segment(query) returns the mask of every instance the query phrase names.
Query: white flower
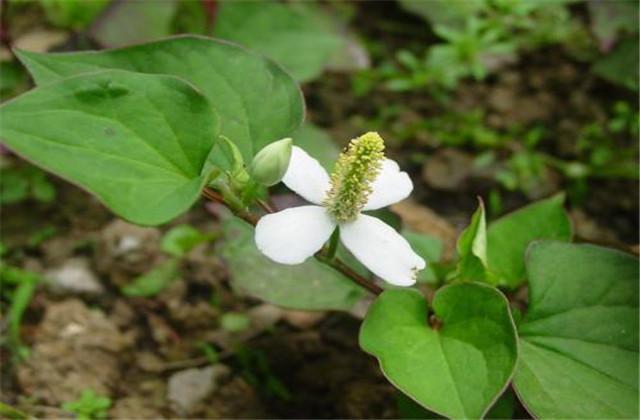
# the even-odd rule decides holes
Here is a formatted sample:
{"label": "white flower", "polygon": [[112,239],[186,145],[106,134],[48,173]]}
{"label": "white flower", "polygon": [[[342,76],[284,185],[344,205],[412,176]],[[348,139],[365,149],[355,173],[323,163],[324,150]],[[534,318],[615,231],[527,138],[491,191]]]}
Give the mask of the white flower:
{"label": "white flower", "polygon": [[[320,250],[330,237],[337,225],[339,226],[341,241],[352,254],[373,273],[389,283],[400,286],[409,286],[415,283],[416,272],[425,267],[425,261],[412,250],[408,242],[395,230],[377,218],[360,213],[351,221],[337,221],[328,210],[327,205],[327,195],[331,189],[331,178],[318,162],[299,147],[294,146],[288,168],[282,181],[292,190],[308,201],[317,204],[291,208],[262,217],[256,225],[255,243],[260,251],[274,261],[284,264],[300,264]],[[412,182],[406,172],[401,172],[397,163],[389,159],[385,159],[380,162],[379,174],[371,181],[370,192],[361,210],[375,210],[395,203],[407,197],[413,189]]]}

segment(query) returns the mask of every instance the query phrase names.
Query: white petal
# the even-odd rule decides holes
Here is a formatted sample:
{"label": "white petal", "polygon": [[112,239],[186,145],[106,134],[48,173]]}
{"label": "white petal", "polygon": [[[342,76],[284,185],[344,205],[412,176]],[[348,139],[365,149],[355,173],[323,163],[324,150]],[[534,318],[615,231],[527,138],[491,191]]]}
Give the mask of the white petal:
{"label": "white petal", "polygon": [[375,210],[398,202],[409,196],[413,188],[412,181],[406,172],[401,172],[398,164],[394,161],[386,158],[383,163],[381,171],[373,183],[372,187],[373,191],[369,198],[367,203],[364,207],[364,210]]}
{"label": "white petal", "polygon": [[302,206],[286,209],[279,212],[263,216],[257,223],[255,233],[255,243],[260,251],[275,262],[292,265],[301,263],[318,251],[329,238],[336,226],[335,222],[331,219],[323,207],[315,206]]}
{"label": "white petal", "polygon": [[318,161],[307,154],[304,150],[297,146],[293,146],[289,166],[282,180],[285,184],[289,188],[308,201],[315,204],[321,204],[325,197],[330,187],[330,179],[328,174]]}
{"label": "white petal", "polygon": [[413,251],[406,239],[392,228],[377,218],[361,214],[355,221],[346,223],[340,225],[341,240],[351,253],[373,273],[389,283],[400,286],[409,286],[415,283],[416,272],[426,267],[425,261]]}

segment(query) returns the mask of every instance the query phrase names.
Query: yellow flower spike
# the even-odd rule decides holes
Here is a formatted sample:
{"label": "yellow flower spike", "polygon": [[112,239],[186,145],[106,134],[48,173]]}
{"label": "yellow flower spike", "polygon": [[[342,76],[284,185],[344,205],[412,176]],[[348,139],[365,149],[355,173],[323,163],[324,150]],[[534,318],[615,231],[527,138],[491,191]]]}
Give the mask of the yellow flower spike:
{"label": "yellow flower spike", "polygon": [[367,202],[368,197],[373,191],[372,184],[380,172],[384,158],[384,141],[377,132],[369,132],[350,141],[346,151],[340,154],[331,175],[331,187],[323,203],[327,208],[328,213],[338,222],[345,222],[355,220]]}

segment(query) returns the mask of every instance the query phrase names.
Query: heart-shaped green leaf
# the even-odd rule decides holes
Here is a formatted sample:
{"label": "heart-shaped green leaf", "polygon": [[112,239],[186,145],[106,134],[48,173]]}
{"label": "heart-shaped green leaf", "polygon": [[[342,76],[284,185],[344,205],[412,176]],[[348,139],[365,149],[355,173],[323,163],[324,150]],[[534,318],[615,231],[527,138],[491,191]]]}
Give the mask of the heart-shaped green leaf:
{"label": "heart-shaped green leaf", "polygon": [[151,225],[166,222],[189,208],[197,199],[209,176],[203,168],[218,132],[217,118],[206,98],[183,80],[171,76],[151,75],[114,70],[77,76],[37,88],[3,105],[0,109],[2,124],[0,135],[7,146],[30,161],[96,194],[109,208],[122,217],[135,223]]}
{"label": "heart-shaped green leaf", "polygon": [[515,330],[506,299],[497,289],[480,283],[458,283],[439,289],[433,300],[433,310],[439,321],[431,328],[427,323],[428,315],[426,299],[414,289],[397,289],[385,291],[370,308],[360,332],[360,344],[363,349],[378,358],[383,372],[394,385],[428,409],[452,418],[481,418],[507,386],[516,364],[518,350]]}
{"label": "heart-shaped green leaf", "polygon": [[340,273],[312,258],[301,264],[293,266],[276,263],[264,256],[257,248],[254,241],[254,229],[242,220],[230,216],[223,224],[225,243],[222,249],[222,254],[229,267],[233,287],[238,290],[283,307],[307,310],[349,310],[363,296],[363,290]]}
{"label": "heart-shaped green leaf", "polygon": [[529,308],[519,327],[521,357],[514,382],[521,399],[533,415],[542,418],[638,418],[638,282],[639,276],[638,259],[617,251],[590,245],[580,245],[549,241],[540,241],[530,246],[527,256],[527,268],[529,279]]}
{"label": "heart-shaped green leaf", "polygon": [[[304,103],[296,82],[278,65],[258,54],[231,43],[204,37],[190,36],[180,36],[150,43],[111,50],[54,54],[41,54],[18,50],[17,55],[30,71],[38,85],[46,84],[75,74],[115,68],[144,73],[168,74],[180,77],[194,84],[208,99],[220,117],[221,132],[238,146],[246,163],[250,162],[255,153],[271,142],[287,137],[301,124],[304,114]],[[214,152],[212,158],[216,164],[229,170],[228,163],[220,159],[222,155]]]}
{"label": "heart-shaped green leaf", "polygon": [[571,223],[563,207],[564,195],[560,194],[550,198],[539,201],[506,215],[490,224],[487,233],[487,246],[488,266],[492,282],[504,286],[514,288],[521,284],[525,281],[525,252],[529,244],[536,239],[551,239],[567,241],[571,239]]}

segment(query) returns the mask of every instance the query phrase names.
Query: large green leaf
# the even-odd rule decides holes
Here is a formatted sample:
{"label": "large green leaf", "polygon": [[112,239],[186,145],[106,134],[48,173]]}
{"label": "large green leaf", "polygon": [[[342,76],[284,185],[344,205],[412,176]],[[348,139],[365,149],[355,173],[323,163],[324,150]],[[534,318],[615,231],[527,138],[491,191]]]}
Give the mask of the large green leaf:
{"label": "large green leaf", "polygon": [[426,299],[414,289],[387,290],[376,300],[369,310],[360,332],[360,344],[363,349],[378,358],[383,372],[395,386],[428,409],[452,418],[481,418],[507,386],[515,367],[518,353],[516,334],[506,298],[495,288],[479,283],[459,283],[439,289],[434,298],[432,308],[441,325],[435,329],[427,325],[428,314]]}
{"label": "large green leaf", "polygon": [[3,105],[0,109],[2,123],[0,134],[5,144],[20,155],[38,165],[96,194],[109,208],[122,217],[138,224],[161,224],[187,210],[197,199],[210,174],[202,170],[218,132],[217,118],[206,98],[185,81],[171,76],[151,75],[115,70],[77,76],[37,88]]}
{"label": "large green leaf", "polygon": [[[53,54],[41,54],[24,51],[17,52],[20,59],[28,68],[38,85],[46,84],[76,74],[108,68],[116,68],[146,73],[175,75],[191,82],[208,98],[220,117],[222,133],[238,146],[246,162],[250,162],[255,153],[271,142],[288,136],[301,124],[304,114],[303,98],[295,81],[274,62],[231,43],[204,37],[192,36],[180,36],[155,42],[111,50]],[[219,159],[216,164],[225,165]]]}
{"label": "large green leaf", "polygon": [[302,264],[291,266],[273,262],[259,252],[254,242],[254,228],[236,217],[230,217],[223,222],[223,232],[226,239],[222,252],[230,271],[232,284],[235,288],[277,305],[294,309],[317,310],[332,309],[349,310],[363,294],[363,290],[338,272],[312,258]]}
{"label": "large green leaf", "polygon": [[568,241],[571,237],[571,223],[563,207],[564,195],[560,194],[548,199],[539,201],[507,215],[490,224],[487,233],[487,248],[488,266],[493,282],[513,289],[525,281],[525,252],[529,244],[536,239],[551,239]]}
{"label": "large green leaf", "polygon": [[590,245],[580,245],[549,241],[539,241],[528,248],[527,267],[529,278],[529,308],[519,327],[521,357],[515,379],[515,386],[522,400],[533,415],[543,418],[638,418],[638,284],[639,274],[637,258],[614,250]]}
{"label": "large green leaf", "polygon": [[322,11],[312,4],[292,4],[288,5],[267,1],[227,1],[221,2],[214,30],[214,36],[234,41],[261,52],[281,64],[300,81],[310,80],[318,76],[328,62],[334,52],[341,47],[342,40],[335,32],[335,28],[328,26],[322,18]]}

